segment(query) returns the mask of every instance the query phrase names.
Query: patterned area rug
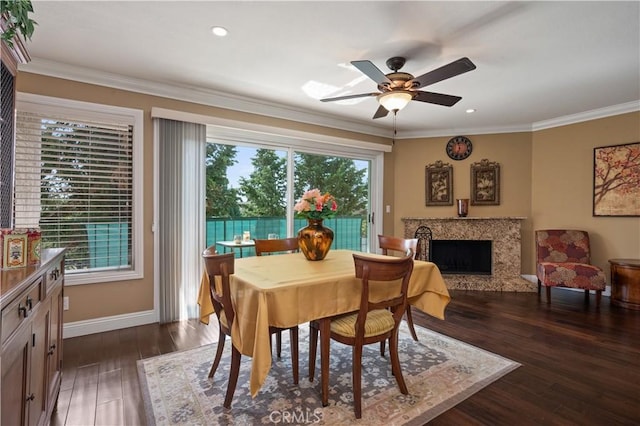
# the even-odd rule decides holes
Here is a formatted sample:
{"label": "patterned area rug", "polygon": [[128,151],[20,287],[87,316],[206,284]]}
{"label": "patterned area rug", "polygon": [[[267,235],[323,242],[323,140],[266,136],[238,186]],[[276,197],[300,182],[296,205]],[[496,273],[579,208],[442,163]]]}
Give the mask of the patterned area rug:
{"label": "patterned area rug", "polygon": [[380,357],[378,343],[364,348],[362,383],[363,395],[362,420],[356,420],[353,412],[351,382],[351,347],[331,341],[331,358],[329,407],[321,407],[318,356],[315,382],[308,382],[308,325],[300,325],[300,385],[293,385],[287,334],[283,333],[282,357],[274,360],[268,378],[256,397],[252,399],[248,390],[250,358],[243,356],[238,383],[230,411],[222,407],[226,390],[231,356],[230,342],[227,338],[224,355],[212,381],[207,377],[218,343],[189,350],[137,361],[149,425],[227,425],[294,424],[341,425],[355,423],[370,425],[422,425],[521,365],[503,357],[420,327],[415,327],[420,341],[413,341],[403,321],[399,342],[401,365],[410,395],[401,395],[391,371],[389,357]]}

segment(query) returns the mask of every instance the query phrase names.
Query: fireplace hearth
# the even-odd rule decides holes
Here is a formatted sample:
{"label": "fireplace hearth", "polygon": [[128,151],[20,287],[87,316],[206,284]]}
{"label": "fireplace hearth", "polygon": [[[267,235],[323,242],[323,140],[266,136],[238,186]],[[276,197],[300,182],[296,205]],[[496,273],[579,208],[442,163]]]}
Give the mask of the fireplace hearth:
{"label": "fireplace hearth", "polygon": [[491,275],[492,271],[492,241],[488,240],[432,240],[430,249],[431,253],[432,262],[435,263],[443,274]]}

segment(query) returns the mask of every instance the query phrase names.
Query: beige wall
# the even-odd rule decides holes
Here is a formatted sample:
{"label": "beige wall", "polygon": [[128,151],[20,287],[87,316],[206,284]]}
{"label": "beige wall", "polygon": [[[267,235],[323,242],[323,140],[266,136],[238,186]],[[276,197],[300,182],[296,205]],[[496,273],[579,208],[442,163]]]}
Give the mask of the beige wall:
{"label": "beige wall", "polygon": [[[532,178],[532,206],[531,215],[535,229],[554,228],[586,229],[590,235],[592,251],[592,263],[609,272],[608,258],[640,258],[640,217],[596,217],[592,216],[593,178],[593,148],[603,146],[621,144],[640,141],[640,113],[636,112],[534,132],[532,158],[533,167]],[[530,262],[533,262],[535,253],[532,253]]]}
{"label": "beige wall", "polygon": [[395,162],[393,205],[393,235],[404,236],[403,217],[452,217],[457,216],[456,206],[425,206],[425,166],[438,160],[453,165],[453,198],[470,198],[471,177],[470,170],[471,163],[486,159],[500,164],[500,206],[469,206],[469,216],[486,217],[526,217],[522,224],[523,248],[523,272],[529,269],[527,248],[531,237],[531,133],[511,133],[510,134],[468,135],[473,144],[472,154],[465,160],[456,161],[449,159],[445,151],[445,146],[450,137],[425,138],[397,141],[394,148]]}
{"label": "beige wall", "polygon": [[222,118],[251,122],[252,123],[280,127],[323,135],[353,139],[381,144],[390,144],[389,139],[285,120],[272,118],[137,93],[28,73],[19,72],[16,83],[17,91],[62,98],[139,109],[144,111],[144,259],[144,278],[140,280],[70,286],[65,287],[65,296],[69,297],[70,309],[65,312],[64,319],[65,323],[145,311],[153,309],[154,296],[153,291],[153,235],[151,231],[153,216],[153,142],[151,108],[157,107]]}

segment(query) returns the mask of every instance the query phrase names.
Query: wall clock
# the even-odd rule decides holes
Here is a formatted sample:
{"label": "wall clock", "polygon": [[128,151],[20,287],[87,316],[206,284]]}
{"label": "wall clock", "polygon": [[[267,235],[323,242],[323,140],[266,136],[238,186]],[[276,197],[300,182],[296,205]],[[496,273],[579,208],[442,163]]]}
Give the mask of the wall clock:
{"label": "wall clock", "polygon": [[447,154],[451,159],[456,160],[461,160],[465,159],[471,155],[472,149],[472,144],[471,140],[466,137],[462,136],[456,136],[449,140],[446,146],[446,150]]}

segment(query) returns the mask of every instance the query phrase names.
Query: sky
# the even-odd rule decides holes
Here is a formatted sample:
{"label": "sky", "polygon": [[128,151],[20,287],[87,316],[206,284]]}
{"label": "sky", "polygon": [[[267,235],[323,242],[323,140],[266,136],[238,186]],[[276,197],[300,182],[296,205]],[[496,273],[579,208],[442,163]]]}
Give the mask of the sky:
{"label": "sky", "polygon": [[[227,176],[229,180],[229,183],[232,188],[239,188],[239,181],[240,177],[248,178],[253,170],[251,160],[258,148],[241,146],[236,145],[237,152],[236,157],[237,163],[227,169]],[[368,168],[369,162],[365,160],[354,160],[355,164],[358,169]],[[286,151],[276,151],[284,157],[286,156]]]}

